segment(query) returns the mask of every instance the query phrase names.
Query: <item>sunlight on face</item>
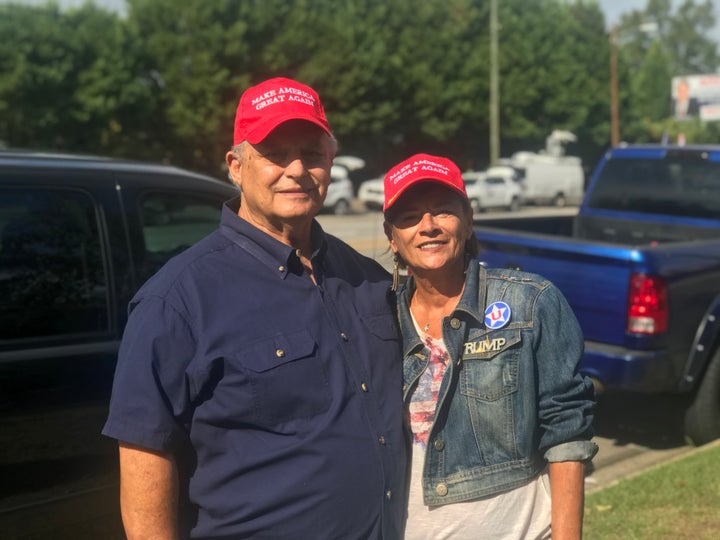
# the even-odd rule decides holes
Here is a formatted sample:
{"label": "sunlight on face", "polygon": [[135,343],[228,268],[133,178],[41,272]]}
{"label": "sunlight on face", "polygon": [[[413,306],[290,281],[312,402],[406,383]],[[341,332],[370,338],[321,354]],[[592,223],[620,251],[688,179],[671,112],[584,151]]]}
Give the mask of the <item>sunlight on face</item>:
{"label": "sunlight on face", "polygon": [[242,192],[242,201],[239,216],[258,226],[272,230],[281,230],[287,223],[309,222],[320,211],[327,193],[333,156],[330,138],[320,127],[306,121],[289,121],[281,125],[259,144],[246,146],[239,167],[237,176]]}
{"label": "sunlight on face", "polygon": [[422,183],[411,188],[401,196],[388,216],[390,244],[393,251],[399,253],[412,272],[445,268],[450,265],[460,264],[464,265],[464,253],[465,245],[472,232],[472,220],[469,210],[458,194],[446,187],[432,183]]}

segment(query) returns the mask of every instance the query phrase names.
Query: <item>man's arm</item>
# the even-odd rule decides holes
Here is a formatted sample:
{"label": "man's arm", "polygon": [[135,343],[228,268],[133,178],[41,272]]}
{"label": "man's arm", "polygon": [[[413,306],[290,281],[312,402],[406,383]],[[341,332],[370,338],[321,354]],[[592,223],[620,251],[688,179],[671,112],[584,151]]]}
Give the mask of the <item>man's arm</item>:
{"label": "man's arm", "polygon": [[120,499],[122,519],[128,540],[179,540],[178,519],[178,476],[177,467],[172,455],[158,452],[120,441],[119,446],[120,472]]}
{"label": "man's arm", "polygon": [[582,536],[582,527],[584,508],[584,464],[579,461],[567,461],[563,462],[551,462],[549,466],[551,493],[551,505],[552,511],[551,524],[553,540],[580,540]]}

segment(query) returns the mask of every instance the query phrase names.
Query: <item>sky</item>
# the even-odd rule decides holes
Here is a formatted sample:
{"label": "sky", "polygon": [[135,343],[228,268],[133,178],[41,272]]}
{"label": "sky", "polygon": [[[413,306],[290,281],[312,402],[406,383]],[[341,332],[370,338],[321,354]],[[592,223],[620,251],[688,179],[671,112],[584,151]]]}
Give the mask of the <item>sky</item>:
{"label": "sky", "polygon": [[[608,28],[619,21],[622,14],[630,13],[631,11],[643,9],[647,5],[647,0],[597,0],[598,3],[605,15],[606,20],[606,24]],[[125,6],[125,0],[93,0],[95,4],[105,7],[112,10],[122,12]],[[720,8],[716,5],[716,11],[715,15],[718,22],[713,33],[713,37],[720,43]],[[83,4],[87,0],[57,0],[61,6],[78,6]],[[20,3],[31,4],[45,4],[48,0],[0,0],[0,2],[7,2],[11,1]],[[680,2],[680,0],[673,0],[673,3],[676,7]]]}

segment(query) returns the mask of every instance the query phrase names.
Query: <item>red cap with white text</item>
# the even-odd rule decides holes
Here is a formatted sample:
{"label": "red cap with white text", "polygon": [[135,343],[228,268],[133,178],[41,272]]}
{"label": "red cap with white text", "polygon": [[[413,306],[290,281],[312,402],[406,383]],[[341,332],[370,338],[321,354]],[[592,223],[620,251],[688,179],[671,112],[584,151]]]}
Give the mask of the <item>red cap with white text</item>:
{"label": "red cap with white text", "polygon": [[416,154],[395,166],[387,173],[384,179],[384,213],[393,206],[400,196],[409,188],[421,182],[439,183],[454,190],[467,200],[467,195],[463,178],[459,169],[452,161],[446,158],[424,154]]}
{"label": "red cap with white text", "polygon": [[234,146],[246,140],[252,144],[257,144],[266,138],[273,130],[286,121],[295,120],[305,120],[318,125],[330,136],[330,128],[318,94],[308,86],[287,78],[272,78],[246,90],[241,97],[236,112],[233,143]]}

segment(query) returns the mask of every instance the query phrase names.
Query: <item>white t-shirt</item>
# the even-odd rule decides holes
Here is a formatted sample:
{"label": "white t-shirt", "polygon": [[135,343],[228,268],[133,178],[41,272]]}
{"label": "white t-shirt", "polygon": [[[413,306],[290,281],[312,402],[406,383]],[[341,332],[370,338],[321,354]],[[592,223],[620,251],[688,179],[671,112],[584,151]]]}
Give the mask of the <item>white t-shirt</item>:
{"label": "white t-shirt", "polygon": [[443,539],[466,540],[482,539],[513,540],[550,539],[551,508],[550,487],[548,473],[544,472],[528,483],[511,491],[485,498],[440,506],[428,507],[424,505],[421,484],[422,472],[429,433],[434,419],[438,393],[449,357],[444,341],[436,339],[422,332],[413,317],[417,331],[430,353],[428,368],[423,373],[411,397],[409,413],[413,439],[408,516],[405,540],[439,540]]}

